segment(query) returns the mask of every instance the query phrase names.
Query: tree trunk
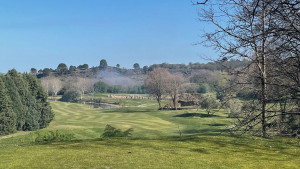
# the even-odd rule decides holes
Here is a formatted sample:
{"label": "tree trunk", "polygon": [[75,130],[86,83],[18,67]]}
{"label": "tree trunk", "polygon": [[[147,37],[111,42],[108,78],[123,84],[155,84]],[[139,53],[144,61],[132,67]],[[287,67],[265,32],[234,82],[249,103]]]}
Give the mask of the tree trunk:
{"label": "tree trunk", "polygon": [[159,109],[163,108],[162,107],[161,104],[161,96],[157,96],[157,100],[159,105]]}
{"label": "tree trunk", "polygon": [[262,70],[261,75],[261,80],[262,86],[261,84],[262,90],[261,88],[262,95],[261,99],[262,109],[261,115],[262,119],[261,118],[262,126],[262,136],[265,137],[266,137],[266,110],[267,98],[266,94],[267,90],[267,84],[266,65],[266,35],[265,28],[266,24],[265,17],[265,1],[263,1],[262,6],[262,26],[263,24],[262,33],[262,47],[261,62],[262,60],[261,67]]}
{"label": "tree trunk", "polygon": [[176,105],[177,101],[177,97],[176,93],[172,99],[173,103],[173,106],[176,111],[177,109],[177,103]]}

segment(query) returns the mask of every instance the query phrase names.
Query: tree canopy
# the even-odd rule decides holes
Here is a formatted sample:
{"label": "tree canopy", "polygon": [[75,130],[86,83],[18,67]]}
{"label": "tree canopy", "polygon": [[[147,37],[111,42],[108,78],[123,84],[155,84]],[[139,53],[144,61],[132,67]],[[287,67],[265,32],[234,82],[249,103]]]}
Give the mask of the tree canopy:
{"label": "tree canopy", "polygon": [[0,119],[1,123],[0,128],[0,135],[7,134],[11,133],[17,130],[35,130],[47,127],[54,117],[54,114],[51,109],[49,102],[47,100],[47,95],[44,91],[38,79],[34,75],[30,74],[22,74],[18,73],[15,69],[11,69],[6,75],[0,75]]}

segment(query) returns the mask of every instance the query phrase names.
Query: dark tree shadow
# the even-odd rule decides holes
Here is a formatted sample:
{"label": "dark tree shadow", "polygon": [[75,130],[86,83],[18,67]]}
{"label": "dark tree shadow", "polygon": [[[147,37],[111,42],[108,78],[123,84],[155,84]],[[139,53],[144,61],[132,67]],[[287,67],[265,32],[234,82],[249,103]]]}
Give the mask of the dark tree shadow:
{"label": "dark tree shadow", "polygon": [[217,136],[223,133],[223,132],[227,132],[229,130],[225,129],[214,129],[210,128],[208,129],[195,129],[183,130],[182,132],[185,134],[194,135],[192,136],[202,135]]}
{"label": "dark tree shadow", "polygon": [[216,123],[214,124],[209,124],[207,125],[217,127],[220,126],[226,126],[226,124]]}
{"label": "dark tree shadow", "polygon": [[198,113],[186,113],[182,114],[179,114],[172,117],[199,117],[203,118],[210,117],[220,117],[220,116],[212,114],[208,114]]}

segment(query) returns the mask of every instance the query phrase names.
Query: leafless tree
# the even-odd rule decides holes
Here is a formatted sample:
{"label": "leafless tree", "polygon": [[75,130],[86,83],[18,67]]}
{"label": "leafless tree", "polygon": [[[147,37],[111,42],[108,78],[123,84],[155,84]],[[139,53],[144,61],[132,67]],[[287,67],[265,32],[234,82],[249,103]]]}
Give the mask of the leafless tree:
{"label": "leafless tree", "polygon": [[50,85],[50,91],[55,95],[53,96],[57,96],[57,94],[62,88],[62,83],[60,79],[53,77],[49,79],[50,83],[49,81]]}
{"label": "leafless tree", "polygon": [[155,96],[161,110],[162,107],[161,102],[163,93],[164,94],[166,94],[167,84],[167,77],[170,77],[171,75],[166,69],[160,68],[155,68],[153,71],[149,72],[149,73],[145,81],[145,86],[148,93]]}
{"label": "leafless tree", "polygon": [[57,96],[57,93],[61,90],[63,85],[62,86],[62,82],[59,78],[51,76],[51,77],[42,78],[41,81],[43,87],[46,91],[47,93],[51,93],[53,97],[54,96]]}
{"label": "leafless tree", "polygon": [[74,84],[73,84],[75,88],[80,94],[80,100],[82,100],[84,94],[89,92],[92,93],[94,92],[94,87],[93,87],[95,82],[97,81],[96,79],[92,79],[77,77],[75,80],[74,78],[75,82]]}
{"label": "leafless tree", "polygon": [[[259,102],[254,104],[255,107],[247,106],[251,111],[245,114],[243,119],[239,121],[238,130],[248,131],[249,130],[255,130],[259,124],[261,125],[260,132],[263,137],[267,137],[267,128],[270,128],[274,122],[274,117],[280,116],[275,109],[276,105],[282,101],[283,97],[279,95],[276,96],[274,91],[286,87],[289,94],[284,94],[284,97],[293,95],[294,101],[299,102],[299,45],[300,39],[299,32],[300,28],[299,24],[300,12],[299,14],[300,2],[297,0],[226,0],[214,1],[207,0],[195,4],[201,7],[199,14],[200,21],[206,22],[214,27],[213,31],[205,33],[203,37],[203,44],[215,48],[221,53],[220,62],[223,62],[231,58],[239,57],[248,60],[249,64],[242,70],[235,71],[235,77],[242,77],[243,80],[236,84],[247,86],[254,86],[259,96]],[[298,94],[292,95],[291,90]],[[284,83],[282,79],[289,81]],[[297,110],[299,112],[299,104]],[[258,104],[261,107],[257,108]],[[294,62],[298,64],[291,64]]]}
{"label": "leafless tree", "polygon": [[48,78],[42,78],[41,80],[41,84],[44,89],[45,90],[48,95],[49,93],[49,89],[50,87]]}
{"label": "leafless tree", "polygon": [[165,82],[167,83],[166,87],[166,91],[167,93],[172,99],[174,109],[177,110],[178,104],[178,95],[182,92],[182,88],[185,80],[184,81],[184,77],[180,74],[168,74],[170,75],[165,77],[167,81]]}

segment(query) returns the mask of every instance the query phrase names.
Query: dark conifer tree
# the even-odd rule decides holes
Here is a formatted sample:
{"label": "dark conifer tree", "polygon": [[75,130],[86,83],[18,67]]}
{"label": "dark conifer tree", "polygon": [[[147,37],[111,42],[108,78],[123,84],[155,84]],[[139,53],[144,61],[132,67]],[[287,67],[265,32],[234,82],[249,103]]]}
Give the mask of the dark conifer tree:
{"label": "dark conifer tree", "polygon": [[35,108],[35,104],[36,104],[35,100],[32,96],[29,91],[29,86],[27,82],[20,73],[18,73],[15,69],[11,69],[7,74],[9,74],[12,78],[18,90],[19,95],[21,99],[21,101],[25,108],[24,112],[22,113],[23,115],[22,117],[24,118],[25,122],[23,126],[22,125],[22,130],[26,131],[29,130],[34,130],[39,128],[38,123],[37,121],[40,120],[36,117],[38,117],[38,113]]}
{"label": "dark conifer tree", "polygon": [[18,130],[22,130],[22,128],[25,123],[25,113],[27,109],[22,103],[21,98],[19,94],[18,90],[10,74],[6,74],[5,77],[5,85],[7,89],[7,92],[12,102],[11,103],[13,111],[16,113],[16,129]]}
{"label": "dark conifer tree", "polygon": [[29,87],[29,90],[33,100],[36,102],[33,104],[35,109],[38,113],[38,117],[34,116],[36,121],[38,119],[39,128],[43,128],[47,127],[52,120],[53,120],[54,114],[51,109],[49,102],[47,100],[47,95],[44,91],[40,83],[37,78],[32,75],[28,74],[24,74],[24,78],[27,82]]}
{"label": "dark conifer tree", "polygon": [[24,80],[21,74],[16,71],[16,69],[13,69],[8,71],[7,75],[9,75],[13,81],[16,87],[20,97],[22,105],[23,105],[23,112],[16,114],[20,115],[18,119],[19,122],[22,122],[22,129],[20,130],[25,130],[23,129],[27,116],[29,116],[28,108],[27,99],[29,95],[28,86],[26,82]]}
{"label": "dark conifer tree", "polygon": [[7,90],[3,81],[3,77],[1,74],[0,79],[0,135],[1,135],[7,134],[15,132],[16,128],[16,115],[13,111],[11,107],[11,102],[10,98],[7,93]]}
{"label": "dark conifer tree", "polygon": [[5,76],[0,76],[0,135],[8,134],[13,132],[17,129],[18,130],[30,131],[39,129],[47,127],[54,117],[54,113],[52,111],[49,103],[47,100],[47,95],[44,91],[39,81],[34,75],[30,74],[23,74],[18,73],[15,69],[11,69]]}

